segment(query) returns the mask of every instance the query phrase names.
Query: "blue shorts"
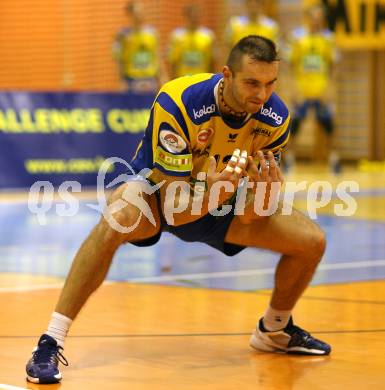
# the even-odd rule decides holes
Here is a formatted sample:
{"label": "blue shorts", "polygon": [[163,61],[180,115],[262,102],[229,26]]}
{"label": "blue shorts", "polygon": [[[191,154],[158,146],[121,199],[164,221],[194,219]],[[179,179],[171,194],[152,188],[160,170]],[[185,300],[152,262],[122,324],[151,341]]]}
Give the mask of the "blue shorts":
{"label": "blue shorts", "polygon": [[292,119],[291,126],[291,134],[296,135],[299,129],[299,125],[305,118],[309,109],[313,108],[315,111],[317,120],[322,126],[324,130],[328,135],[332,134],[334,130],[333,115],[332,111],[330,107],[319,100],[315,99],[308,99],[301,103],[296,105]]}
{"label": "blue shorts", "polygon": [[156,78],[149,77],[147,78],[140,78],[124,77],[124,79],[127,85],[129,91],[132,92],[141,94],[142,93],[156,93],[158,89],[158,82]]}
{"label": "blue shorts", "polygon": [[197,220],[184,225],[176,226],[168,225],[161,211],[160,198],[157,192],[158,206],[160,213],[162,226],[160,232],[156,235],[140,242],[131,243],[137,246],[150,246],[156,243],[160,238],[162,231],[167,231],[184,241],[189,242],[202,242],[212,247],[229,256],[233,256],[246,248],[235,244],[225,243],[225,236],[234,217],[234,211],[235,207],[227,214],[223,216],[213,216],[210,213]]}

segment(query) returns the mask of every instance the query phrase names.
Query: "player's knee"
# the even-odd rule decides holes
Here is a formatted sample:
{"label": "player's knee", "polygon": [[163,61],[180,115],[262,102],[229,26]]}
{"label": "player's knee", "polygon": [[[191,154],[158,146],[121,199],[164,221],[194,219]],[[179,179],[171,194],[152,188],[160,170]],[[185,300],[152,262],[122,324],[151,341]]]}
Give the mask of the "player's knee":
{"label": "player's knee", "polygon": [[127,206],[124,209],[114,213],[104,213],[97,227],[106,244],[110,246],[116,247],[125,242],[130,241],[135,241],[137,236],[139,236],[138,232],[140,220],[140,215],[134,207]]}
{"label": "player's knee", "polygon": [[133,221],[136,221],[139,217],[140,213],[140,209],[134,205],[135,201],[130,200],[127,195],[129,193],[137,195],[137,199],[140,199],[142,193],[141,186],[134,183],[130,183],[129,188],[126,184],[120,187],[112,193],[107,202],[107,209],[104,215],[108,215],[121,225],[126,226],[131,226]]}
{"label": "player's knee", "polygon": [[317,227],[312,229],[309,233],[307,238],[305,241],[306,250],[309,260],[313,259],[317,264],[321,260],[326,248],[326,237],[324,232],[319,228]]}
{"label": "player's knee", "polygon": [[99,222],[95,228],[98,234],[98,237],[103,241],[103,245],[107,247],[116,248],[124,242],[123,234],[113,227],[109,220],[103,215]]}
{"label": "player's knee", "polygon": [[112,193],[107,203],[107,208],[104,213],[104,224],[107,234],[111,240],[121,242],[131,242],[139,240],[145,237],[155,235],[160,227],[149,222],[159,221],[154,206],[156,199],[152,199],[142,190],[146,183],[138,182],[130,182],[121,186]]}
{"label": "player's knee", "polygon": [[295,136],[298,132],[299,128],[301,124],[301,119],[299,118],[293,118],[291,122],[291,131],[290,131],[293,136]]}

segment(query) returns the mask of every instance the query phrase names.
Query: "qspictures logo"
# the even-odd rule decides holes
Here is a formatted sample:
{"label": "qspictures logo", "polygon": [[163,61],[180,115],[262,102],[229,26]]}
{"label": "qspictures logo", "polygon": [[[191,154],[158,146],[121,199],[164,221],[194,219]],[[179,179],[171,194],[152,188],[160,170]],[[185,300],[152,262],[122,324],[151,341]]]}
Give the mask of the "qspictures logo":
{"label": "qspictures logo", "polygon": [[[203,197],[207,177],[205,172],[199,172],[196,182],[175,181],[168,184],[164,180],[154,185],[147,180],[153,171],[147,168],[137,173],[132,168],[125,160],[114,156],[104,161],[100,168],[97,178],[97,204],[86,204],[90,208],[95,210],[103,216],[112,228],[121,233],[129,233],[137,228],[142,218],[146,218],[151,224],[156,225],[156,220],[148,203],[143,195],[152,196],[163,187],[166,195],[164,201],[164,215],[168,224],[173,225],[175,215],[186,211],[189,204],[192,204],[191,215],[202,215]],[[355,214],[357,210],[357,203],[352,194],[359,192],[359,184],[354,181],[342,181],[334,186],[327,181],[315,181],[287,182],[283,188],[279,182],[273,182],[269,194],[268,205],[264,201],[267,189],[266,182],[253,182],[247,177],[243,177],[236,187],[231,181],[218,181],[212,185],[208,194],[208,203],[210,214],[220,217],[225,215],[233,210],[235,215],[244,215],[246,210],[254,212],[256,216],[268,216],[276,213],[280,202],[284,205],[280,211],[284,215],[289,215],[293,212],[294,202],[296,196],[305,201],[305,206],[308,216],[312,219],[317,219],[319,210],[327,206],[331,206],[331,211],[334,215],[347,217]],[[43,225],[47,224],[47,213],[53,209],[59,217],[74,217],[79,211],[79,200],[72,194],[81,192],[81,184],[75,181],[65,181],[58,187],[59,202],[54,201],[55,189],[50,181],[37,181],[30,188],[28,204],[29,210],[37,217],[39,224]],[[130,205],[135,207],[140,211],[136,221],[130,226],[122,226],[116,218],[116,213]],[[127,173],[121,174],[110,183],[106,184],[106,175],[110,170],[112,165],[123,164]],[[108,203],[106,190],[111,190],[121,185],[126,185],[121,198],[112,203]],[[230,204],[219,205],[219,198],[221,191],[235,194],[235,201]],[[253,193],[252,198],[246,195]]]}

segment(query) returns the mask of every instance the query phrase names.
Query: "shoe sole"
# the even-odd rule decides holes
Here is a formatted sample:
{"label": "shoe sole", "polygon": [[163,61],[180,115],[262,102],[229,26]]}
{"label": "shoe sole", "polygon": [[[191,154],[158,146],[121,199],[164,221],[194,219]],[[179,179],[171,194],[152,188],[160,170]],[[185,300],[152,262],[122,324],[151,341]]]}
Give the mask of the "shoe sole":
{"label": "shoe sole", "polygon": [[302,355],[310,355],[314,356],[329,355],[330,352],[322,351],[324,350],[310,349],[301,347],[281,348],[268,344],[257,335],[256,335],[254,331],[249,341],[249,345],[256,350],[265,352],[282,353]]}
{"label": "shoe sole", "polygon": [[61,382],[62,376],[60,373],[53,377],[41,378],[32,377],[28,375],[27,376],[27,380],[32,383],[39,384],[52,384]]}
{"label": "shoe sole", "polygon": [[268,345],[264,342],[258,337],[253,333],[250,339],[249,344],[251,347],[257,350],[265,352],[272,352],[279,353],[279,352],[283,353],[287,352],[285,350],[279,349],[275,347]]}

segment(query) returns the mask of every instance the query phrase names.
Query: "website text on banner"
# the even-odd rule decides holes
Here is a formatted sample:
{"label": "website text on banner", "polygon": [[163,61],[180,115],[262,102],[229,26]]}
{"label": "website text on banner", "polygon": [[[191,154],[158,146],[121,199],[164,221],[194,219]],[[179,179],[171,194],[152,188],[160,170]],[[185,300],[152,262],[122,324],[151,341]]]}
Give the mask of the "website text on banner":
{"label": "website text on banner", "polygon": [[[150,107],[154,98],[153,94],[145,95],[110,93],[52,93],[4,92],[0,95],[0,143],[1,147],[0,162],[2,169],[0,175],[0,188],[29,188],[36,180],[46,180],[57,186],[68,180],[76,181],[86,186],[96,186],[97,172],[105,159],[114,156],[130,161],[147,125],[150,113]],[[111,178],[124,171],[125,166],[114,166]]]}

